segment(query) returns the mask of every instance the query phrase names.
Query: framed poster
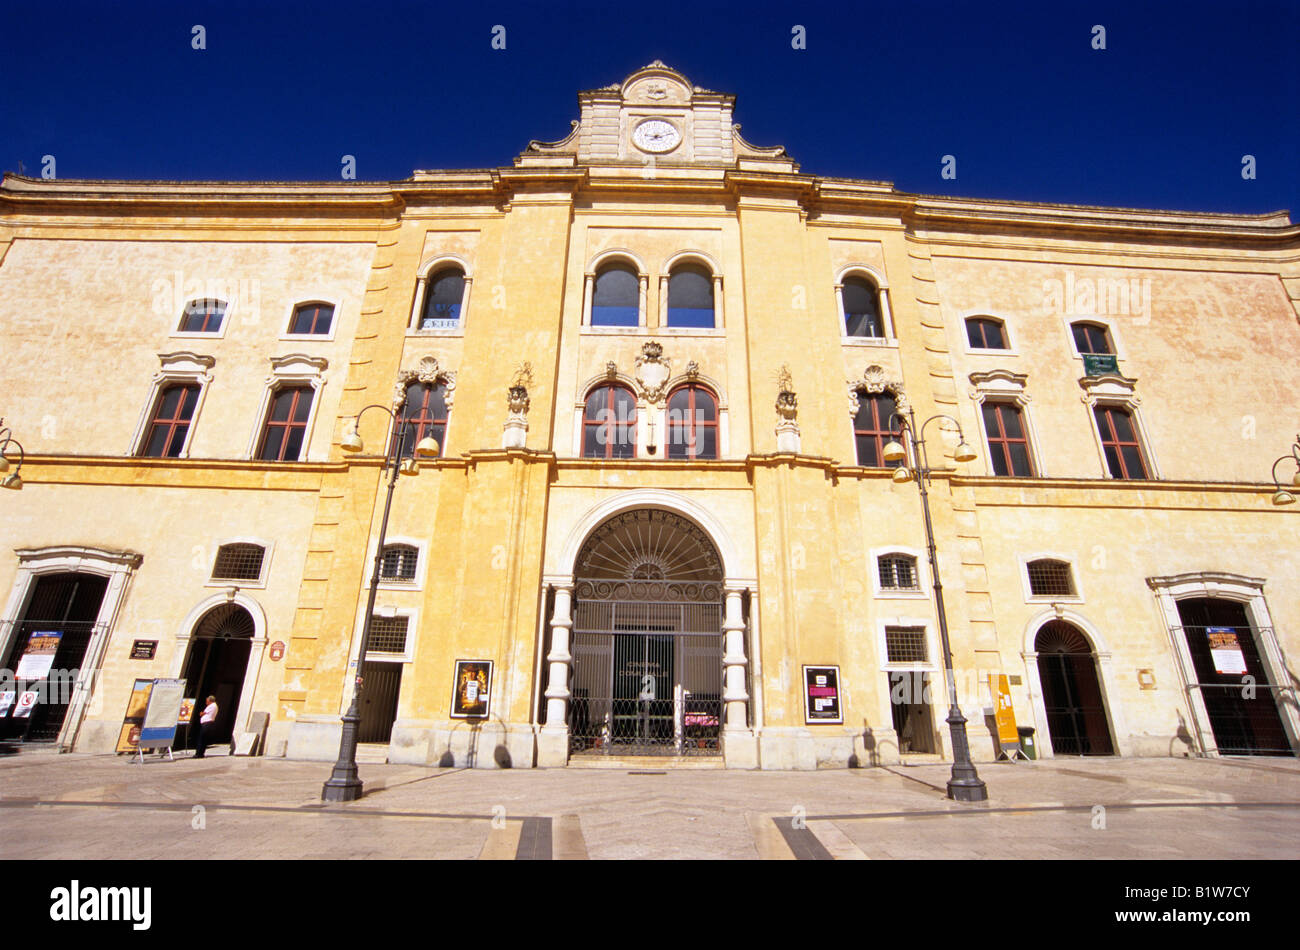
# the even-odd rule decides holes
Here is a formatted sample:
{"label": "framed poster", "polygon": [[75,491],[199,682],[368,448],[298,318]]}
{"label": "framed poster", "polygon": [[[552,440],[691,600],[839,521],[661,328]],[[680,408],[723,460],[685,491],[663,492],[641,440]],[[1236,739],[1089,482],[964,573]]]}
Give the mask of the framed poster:
{"label": "framed poster", "polygon": [[454,689],[451,714],[452,718],[486,718],[489,712],[493,660],[463,660],[457,659],[455,663]]}
{"label": "framed poster", "polygon": [[1209,646],[1216,672],[1223,674],[1245,674],[1247,670],[1246,662],[1241,648],[1236,629],[1231,627],[1206,627]]}
{"label": "framed poster", "polygon": [[26,648],[19,662],[15,675],[15,680],[27,682],[45,679],[49,675],[62,635],[59,631],[38,631],[31,634]]}
{"label": "framed poster", "polygon": [[839,666],[803,666],[804,681],[805,717],[806,724],[839,724],[843,722],[839,684]]}

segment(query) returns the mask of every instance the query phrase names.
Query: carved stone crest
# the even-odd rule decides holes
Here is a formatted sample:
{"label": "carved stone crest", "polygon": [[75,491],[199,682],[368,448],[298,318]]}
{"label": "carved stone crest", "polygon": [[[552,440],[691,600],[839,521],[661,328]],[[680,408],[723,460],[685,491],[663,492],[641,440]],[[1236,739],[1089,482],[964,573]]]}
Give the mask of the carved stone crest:
{"label": "carved stone crest", "polygon": [[862,377],[847,380],[851,416],[856,414],[860,408],[859,393],[877,394],[888,392],[894,397],[897,411],[901,413],[909,410],[909,403],[903,388],[901,381],[890,377],[881,366],[873,364],[865,368]]}
{"label": "carved stone crest", "polygon": [[445,399],[446,405],[450,408],[453,402],[456,383],[456,374],[442,367],[434,356],[426,356],[420,360],[415,368],[400,372],[395,385],[393,399],[393,408],[398,409],[405,404],[407,388],[414,382],[436,385],[440,382],[446,386]]}
{"label": "carved stone crest", "polygon": [[663,346],[656,341],[648,341],[642,347],[641,353],[636,359],[636,381],[643,397],[652,405],[658,405],[666,397],[666,386],[671,374],[671,360],[662,356]]}

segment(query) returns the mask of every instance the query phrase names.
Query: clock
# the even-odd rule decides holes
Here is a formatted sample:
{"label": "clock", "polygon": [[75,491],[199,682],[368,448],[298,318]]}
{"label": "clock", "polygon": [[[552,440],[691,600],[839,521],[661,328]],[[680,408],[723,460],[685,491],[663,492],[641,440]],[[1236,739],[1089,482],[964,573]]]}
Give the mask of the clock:
{"label": "clock", "polygon": [[633,142],[641,150],[652,153],[666,153],[677,147],[681,140],[681,134],[675,126],[667,121],[659,119],[649,119],[637,126],[633,134]]}

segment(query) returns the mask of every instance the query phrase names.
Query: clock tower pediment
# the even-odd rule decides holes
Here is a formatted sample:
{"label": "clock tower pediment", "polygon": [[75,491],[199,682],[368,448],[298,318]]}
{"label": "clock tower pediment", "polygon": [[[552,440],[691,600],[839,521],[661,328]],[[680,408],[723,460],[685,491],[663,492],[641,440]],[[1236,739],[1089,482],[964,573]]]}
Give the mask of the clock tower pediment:
{"label": "clock tower pediment", "polygon": [[516,161],[520,165],[552,164],[565,158],[576,164],[653,164],[735,166],[739,159],[766,159],[795,171],[796,167],[781,148],[757,148],[742,140],[731,118],[736,97],[695,86],[684,75],[656,60],[618,83],[578,94],[581,114],[571,133],[560,142],[533,142]]}

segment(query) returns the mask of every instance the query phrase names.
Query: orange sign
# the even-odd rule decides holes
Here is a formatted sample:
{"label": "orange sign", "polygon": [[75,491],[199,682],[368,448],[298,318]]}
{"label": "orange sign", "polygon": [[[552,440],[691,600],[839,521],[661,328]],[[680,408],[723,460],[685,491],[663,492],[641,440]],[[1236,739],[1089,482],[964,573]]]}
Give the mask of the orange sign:
{"label": "orange sign", "polygon": [[1006,751],[1019,749],[1019,736],[1013,710],[1008,678],[1006,674],[989,674],[990,692],[995,702],[995,718],[1000,746]]}

